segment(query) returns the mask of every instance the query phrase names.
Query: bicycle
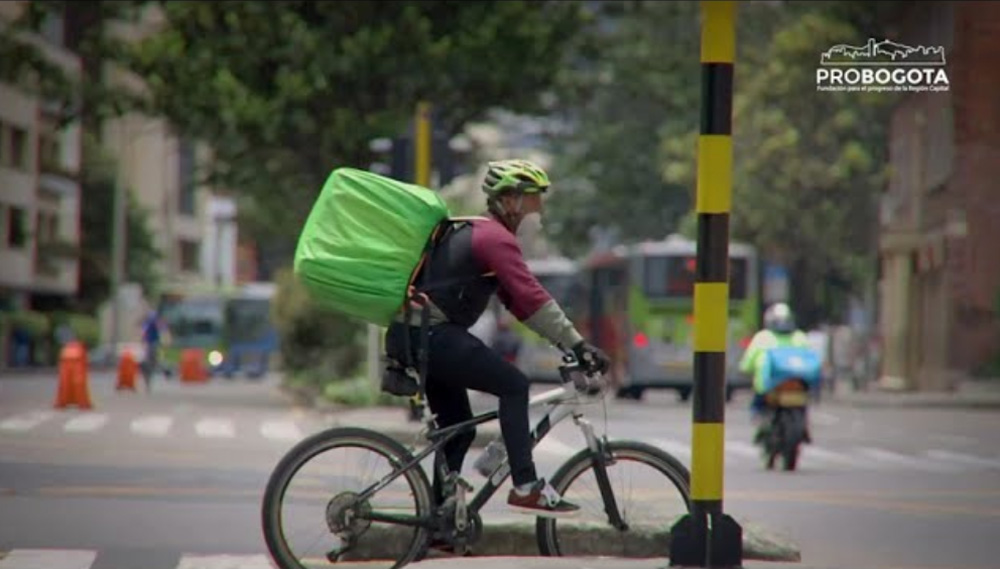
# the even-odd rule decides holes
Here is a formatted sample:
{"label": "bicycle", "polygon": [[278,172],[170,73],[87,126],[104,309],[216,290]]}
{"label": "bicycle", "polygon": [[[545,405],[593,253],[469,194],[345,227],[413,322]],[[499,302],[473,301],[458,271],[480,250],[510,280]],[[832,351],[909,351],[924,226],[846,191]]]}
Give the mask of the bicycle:
{"label": "bicycle", "polygon": [[[472,496],[473,487],[457,473],[447,471],[440,449],[449,441],[499,417],[497,410],[482,413],[463,423],[439,429],[424,405],[424,428],[418,435],[429,444],[416,454],[392,438],[365,428],[335,427],[309,437],[290,449],[277,465],[268,482],[261,509],[264,537],[271,556],[281,569],[302,569],[314,561],[318,564],[365,561],[368,568],[377,557],[396,569],[426,557],[432,539],[448,544],[458,556],[468,553],[482,534],[481,510],[509,477],[510,471],[506,456],[493,468],[479,492]],[[549,481],[560,494],[583,506],[573,483],[585,483],[584,474],[592,473],[599,493],[600,521],[624,533],[632,529],[629,506],[621,504],[628,488],[612,486],[611,475],[630,462],[650,467],[654,473],[667,478],[666,485],[657,477],[654,491],[681,498],[676,517],[690,512],[690,473],[677,459],[659,448],[637,441],[609,441],[606,435],[599,437],[583,412],[584,405],[604,400],[608,386],[599,374],[588,374],[568,353],[559,369],[562,382],[558,387],[531,397],[529,407],[548,409],[531,430],[535,447],[561,422],[570,416],[583,435],[587,446],[563,462]],[[297,555],[289,544],[283,507],[291,482],[305,464],[326,451],[352,447],[366,450],[387,462],[390,471],[353,491],[291,492],[302,499],[294,503],[294,508],[316,507],[306,526],[318,530],[322,556]],[[540,553],[545,556],[573,555],[559,536],[573,532],[572,520],[537,517],[535,531]],[[432,503],[432,488],[422,461],[434,454],[434,467],[444,481],[445,498],[439,506]],[[350,461],[336,461],[313,480],[313,485],[341,479],[340,470],[351,466]],[[379,497],[413,500],[413,511],[401,512],[398,507],[372,503]],[[669,522],[660,518],[650,526],[664,532]],[[662,501],[655,501],[658,514],[669,515]],[[374,523],[385,523],[392,529],[380,530]],[[371,543],[361,543],[366,536]]]}

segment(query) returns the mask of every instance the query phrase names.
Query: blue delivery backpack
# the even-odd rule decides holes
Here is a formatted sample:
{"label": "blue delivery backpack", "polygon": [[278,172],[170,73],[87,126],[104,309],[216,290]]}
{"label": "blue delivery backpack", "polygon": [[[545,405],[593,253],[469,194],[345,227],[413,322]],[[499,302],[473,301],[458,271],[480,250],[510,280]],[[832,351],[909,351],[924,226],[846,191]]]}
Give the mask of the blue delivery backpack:
{"label": "blue delivery backpack", "polygon": [[765,391],[770,391],[786,380],[794,378],[802,379],[811,389],[820,383],[822,371],[822,362],[816,351],[807,346],[782,346],[769,349],[764,353],[762,374]]}

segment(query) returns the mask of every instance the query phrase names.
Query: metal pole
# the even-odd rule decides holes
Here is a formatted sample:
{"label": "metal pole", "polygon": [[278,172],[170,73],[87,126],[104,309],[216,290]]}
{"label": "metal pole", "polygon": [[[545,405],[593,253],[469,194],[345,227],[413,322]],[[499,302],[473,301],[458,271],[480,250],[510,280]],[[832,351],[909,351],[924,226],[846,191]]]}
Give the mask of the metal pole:
{"label": "metal pole", "polygon": [[432,146],[431,105],[427,101],[420,101],[417,106],[414,130],[415,134],[414,155],[415,161],[414,168],[416,184],[425,187],[429,187],[430,183],[432,164]]}
{"label": "metal pole", "polygon": [[[432,108],[430,103],[426,101],[419,101],[416,107],[413,129],[414,135],[413,147],[414,167],[414,183],[426,188],[430,188],[432,166],[433,162],[432,155]],[[421,419],[422,411],[411,397],[409,420],[415,422]]]}
{"label": "metal pole", "polygon": [[[113,209],[111,249],[111,265],[110,285],[112,322],[111,327],[111,348],[116,357],[118,345],[121,341],[121,331],[120,327],[121,309],[120,289],[124,276],[124,269],[126,246],[126,195],[124,185],[122,181],[122,166],[120,163],[114,181]],[[126,147],[119,155],[119,160],[123,157],[127,157],[128,164],[131,164],[131,130],[126,124],[122,126],[122,142]]]}
{"label": "metal pole", "polygon": [[731,135],[733,74],[735,54],[735,1],[701,1],[701,29],[702,105],[698,157],[696,211],[698,216],[697,262],[694,295],[694,372],[691,486],[692,510],[673,527],[670,545],[671,566],[736,568],[742,565],[742,530],[735,520],[723,513],[724,435],[725,385],[729,291],[729,214],[731,206],[732,166],[732,144]]}

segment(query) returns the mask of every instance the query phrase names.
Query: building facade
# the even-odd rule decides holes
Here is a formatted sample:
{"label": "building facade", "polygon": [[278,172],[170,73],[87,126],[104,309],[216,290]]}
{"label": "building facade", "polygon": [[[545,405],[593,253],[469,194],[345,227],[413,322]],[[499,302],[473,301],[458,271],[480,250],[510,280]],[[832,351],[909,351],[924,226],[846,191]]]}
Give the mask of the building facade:
{"label": "building facade", "polygon": [[913,4],[897,22],[898,41],[911,45],[929,45],[945,47],[949,91],[910,93],[893,112],[889,141],[892,177],[882,202],[880,255],[881,265],[880,299],[883,348],[882,382],[887,386],[924,390],[951,390],[959,378],[983,368],[1000,355],[1000,255],[996,248],[1000,235],[1000,96],[1000,5],[987,2],[938,2]]}
{"label": "building facade", "polygon": [[[0,83],[0,224],[0,310],[28,310],[53,300],[58,303],[77,294],[80,267],[73,250],[80,242],[80,209],[81,191],[79,181],[82,138],[79,124],[62,125],[58,105],[41,99],[14,85]],[[48,61],[60,67],[71,76],[79,76],[81,70],[79,58],[64,47],[61,20],[50,21],[39,36],[24,36],[23,40],[37,46]],[[0,20],[10,21],[18,15],[21,3],[0,3]]]}

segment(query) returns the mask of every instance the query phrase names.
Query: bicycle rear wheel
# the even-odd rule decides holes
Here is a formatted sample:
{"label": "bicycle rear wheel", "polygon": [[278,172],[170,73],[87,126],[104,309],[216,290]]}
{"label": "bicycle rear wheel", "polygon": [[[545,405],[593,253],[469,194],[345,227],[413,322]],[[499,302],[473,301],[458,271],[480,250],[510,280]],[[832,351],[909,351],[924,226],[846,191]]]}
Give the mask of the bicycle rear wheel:
{"label": "bicycle rear wheel", "polygon": [[536,535],[541,554],[547,556],[582,556],[611,555],[619,557],[662,557],[670,526],[679,518],[690,511],[690,474],[682,464],[669,454],[648,444],[630,441],[613,441],[606,444],[610,457],[606,470],[618,510],[628,529],[615,534],[615,538],[607,539],[607,530],[612,528],[597,481],[590,450],[586,449],[573,456],[552,476],[550,483],[565,499],[581,507],[577,517],[565,519],[537,518]]}
{"label": "bicycle rear wheel", "polygon": [[372,520],[375,514],[411,520],[428,519],[432,516],[431,486],[421,465],[417,464],[366,500],[359,500],[358,495],[412,459],[411,453],[394,440],[377,432],[355,428],[334,428],[311,436],[293,447],[280,461],[271,475],[265,490],[261,511],[264,538],[272,557],[281,569],[302,569],[318,567],[362,565],[366,567],[399,568],[424,555],[429,539],[429,530],[424,527]]}

